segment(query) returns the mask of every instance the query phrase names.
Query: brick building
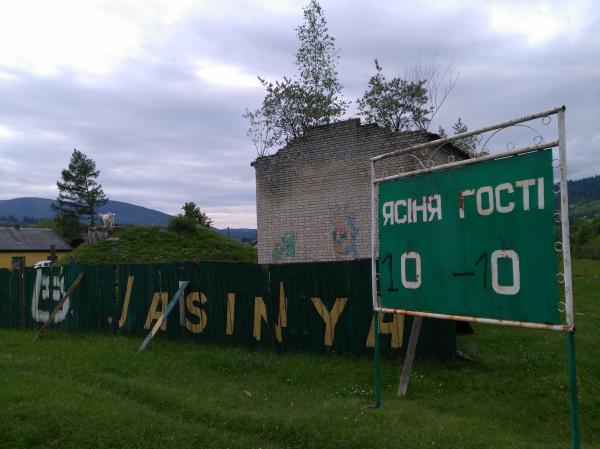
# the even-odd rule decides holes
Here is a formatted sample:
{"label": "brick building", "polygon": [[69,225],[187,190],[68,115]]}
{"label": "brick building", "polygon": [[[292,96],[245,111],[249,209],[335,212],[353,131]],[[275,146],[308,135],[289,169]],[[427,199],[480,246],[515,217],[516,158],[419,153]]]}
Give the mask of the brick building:
{"label": "brick building", "polygon": [[[257,229],[259,264],[346,260],[370,258],[371,200],[369,159],[374,156],[440,138],[436,134],[417,132],[394,133],[375,124],[361,125],[358,118],[307,129],[304,137],[293,141],[273,155],[257,158],[253,163],[256,173]],[[393,174],[418,168],[419,162],[430,158],[437,164],[469,157],[461,150],[449,144],[436,150],[434,156],[420,152],[385,160],[377,165],[378,175]]]}

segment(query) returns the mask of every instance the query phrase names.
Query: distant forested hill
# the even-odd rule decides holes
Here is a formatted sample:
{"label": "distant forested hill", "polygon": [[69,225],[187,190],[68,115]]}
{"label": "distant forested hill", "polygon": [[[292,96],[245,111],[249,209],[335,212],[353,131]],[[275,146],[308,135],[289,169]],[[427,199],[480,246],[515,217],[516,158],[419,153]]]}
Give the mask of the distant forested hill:
{"label": "distant forested hill", "polygon": [[568,182],[568,192],[570,208],[570,215],[576,226],[579,221],[589,220],[600,217],[600,175],[596,176]]}
{"label": "distant forested hill", "polygon": [[595,175],[597,176],[572,181],[568,181],[568,194],[570,203],[576,203],[596,200],[600,200],[600,175]]}
{"label": "distant forested hill", "polygon": [[[6,200],[0,200],[0,226],[12,226],[16,224],[26,227],[33,225],[41,220],[54,217],[55,213],[50,207],[55,200],[35,197],[23,197]],[[162,212],[129,203],[110,200],[100,211],[116,213],[116,224],[141,225],[155,225],[167,226],[172,216]],[[216,229],[219,233],[239,241],[252,242],[256,240],[257,229],[239,228],[223,229]]]}
{"label": "distant forested hill", "polygon": [[[164,226],[168,224],[171,216],[162,212],[124,202],[110,200],[107,204],[101,207],[99,211],[106,212],[112,212],[116,214],[116,220],[117,224],[125,224],[148,225],[155,224]],[[25,197],[6,200],[0,200],[0,219],[3,217],[11,217],[23,222],[25,221],[25,217],[31,218],[44,219],[53,217],[56,213],[50,208],[54,200],[44,198],[30,197]]]}

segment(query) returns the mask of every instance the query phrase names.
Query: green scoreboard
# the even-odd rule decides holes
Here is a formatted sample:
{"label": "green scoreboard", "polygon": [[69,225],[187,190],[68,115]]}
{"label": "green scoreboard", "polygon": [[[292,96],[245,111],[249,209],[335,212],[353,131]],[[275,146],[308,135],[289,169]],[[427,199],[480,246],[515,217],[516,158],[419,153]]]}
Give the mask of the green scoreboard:
{"label": "green scoreboard", "polygon": [[559,291],[556,280],[558,261],[555,249],[556,229],[554,210],[552,150],[547,149],[383,182],[379,184],[378,210],[380,295],[382,308],[548,324],[560,324]]}

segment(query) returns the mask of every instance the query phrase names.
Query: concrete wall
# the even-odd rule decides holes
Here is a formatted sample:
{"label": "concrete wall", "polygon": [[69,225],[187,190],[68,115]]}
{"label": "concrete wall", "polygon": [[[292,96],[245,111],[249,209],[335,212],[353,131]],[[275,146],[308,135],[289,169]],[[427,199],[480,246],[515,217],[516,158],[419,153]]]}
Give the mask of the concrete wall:
{"label": "concrete wall", "polygon": [[[257,229],[259,264],[346,260],[370,258],[371,201],[370,194],[370,168],[369,159],[374,156],[435,139],[436,135],[419,132],[393,133],[376,125],[360,125],[358,118],[306,130],[304,138],[295,140],[273,155],[259,158],[253,163],[256,171]],[[378,175],[393,174],[416,169],[423,154],[407,155],[384,161],[378,165]],[[437,163],[447,162],[449,156],[459,159],[467,157],[461,152],[452,147],[437,150],[434,157]]]}

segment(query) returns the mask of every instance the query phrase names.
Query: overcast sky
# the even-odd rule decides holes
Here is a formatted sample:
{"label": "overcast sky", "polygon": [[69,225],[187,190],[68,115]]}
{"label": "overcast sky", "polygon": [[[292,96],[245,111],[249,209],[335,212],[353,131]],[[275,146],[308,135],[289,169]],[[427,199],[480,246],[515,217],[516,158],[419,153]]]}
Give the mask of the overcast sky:
{"label": "overcast sky", "polygon": [[[122,0],[88,1],[0,0],[0,199],[28,196],[54,198],[57,194],[55,183],[75,147],[94,159],[101,172],[100,181],[110,199],[129,202],[175,214],[184,201],[194,201],[214,219],[217,227],[255,227],[255,177],[250,163],[257,155],[246,135],[247,124],[241,116],[245,108],[258,108],[265,94],[255,75],[274,80],[294,73],[294,54],[299,45],[294,28],[302,23],[305,1],[232,1]],[[341,56],[339,70],[346,100],[354,100],[362,94],[373,71],[373,59],[377,57],[389,77],[404,73],[406,66],[435,57],[441,69],[451,64],[460,79],[432,125],[450,128],[459,115],[471,129],[565,104],[567,108],[567,140],[570,179],[600,174],[600,9],[591,1],[418,1],[320,1]],[[498,136],[492,148],[505,149],[507,141]],[[522,135],[523,143],[531,144],[531,136]]]}

